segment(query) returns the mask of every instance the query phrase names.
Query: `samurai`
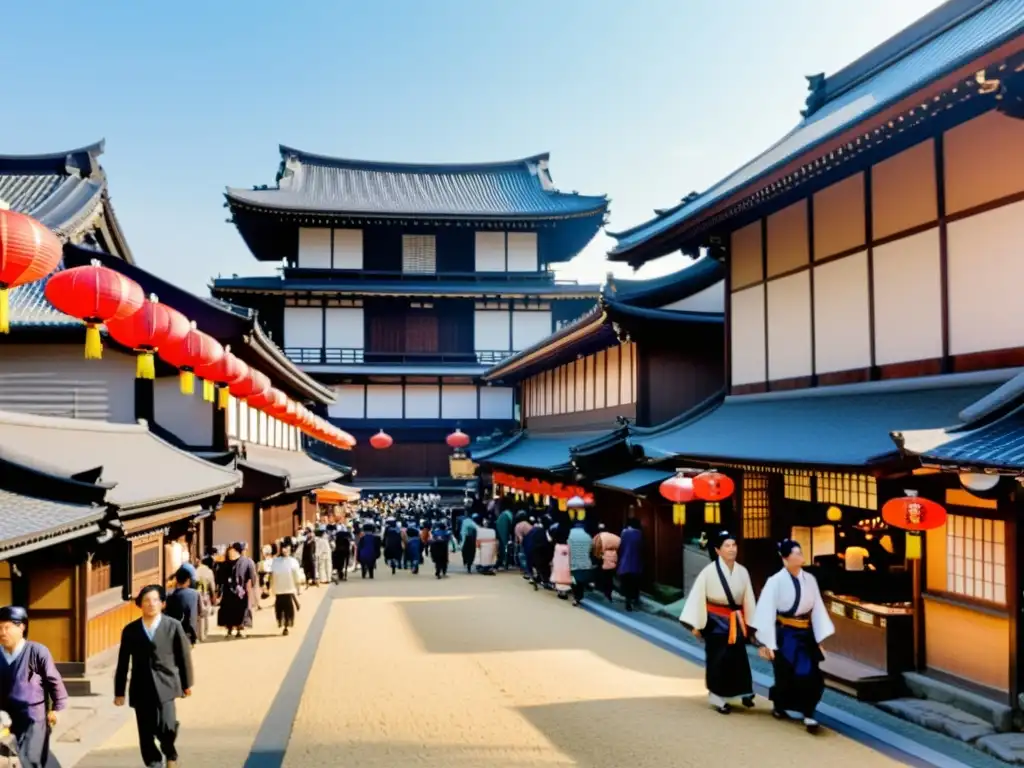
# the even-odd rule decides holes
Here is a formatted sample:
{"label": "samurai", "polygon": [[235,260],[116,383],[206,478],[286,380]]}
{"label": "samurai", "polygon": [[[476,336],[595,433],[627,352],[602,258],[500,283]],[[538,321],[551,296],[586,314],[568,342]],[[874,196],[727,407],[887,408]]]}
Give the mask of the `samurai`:
{"label": "samurai", "polygon": [[692,586],[679,619],[695,636],[704,640],[706,652],[706,681],[711,707],[723,715],[731,712],[730,699],[741,699],[745,707],[752,708],[755,704],[751,671],[746,649],[755,612],[755,598],[747,569],[737,562],[737,543],[733,534],[723,530],[715,537],[713,547],[716,556],[700,573]]}
{"label": "samurai", "polygon": [[49,743],[51,730],[57,721],[57,713],[67,707],[67,691],[49,650],[42,644],[26,640],[28,617],[26,610],[19,606],[6,606],[0,609],[0,708],[11,717],[10,729],[17,742],[19,765],[29,768],[43,768],[49,762]]}
{"label": "samurai", "polygon": [[822,599],[816,579],[802,569],[804,560],[800,544],[785,538],[777,547],[784,567],[768,579],[757,603],[753,622],[761,648],[760,656],[773,662],[774,684],[770,691],[774,716],[778,719],[802,719],[806,729],[813,734],[820,726],[815,718],[816,709],[824,691],[824,681],[820,666],[825,657],[821,644],[836,631]]}

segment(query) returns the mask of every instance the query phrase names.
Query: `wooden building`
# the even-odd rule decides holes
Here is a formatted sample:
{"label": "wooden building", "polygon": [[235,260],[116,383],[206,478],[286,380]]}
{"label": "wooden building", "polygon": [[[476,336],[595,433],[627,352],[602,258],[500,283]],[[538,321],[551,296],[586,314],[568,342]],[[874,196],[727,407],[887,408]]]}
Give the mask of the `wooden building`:
{"label": "wooden building", "polygon": [[595,491],[596,504],[589,517],[620,529],[628,515],[637,516],[646,529],[646,582],[681,586],[681,531],[658,514],[656,486],[672,474],[668,471],[634,468],[633,450],[628,443],[630,434],[669,421],[713,397],[720,397],[724,379],[723,305],[724,297],[724,269],[718,261],[704,258],[670,276],[649,280],[608,280],[596,308],[543,341],[500,363],[484,374],[483,381],[517,386],[521,405],[521,431],[491,446],[477,443],[472,456],[481,464],[522,476],[585,486]]}
{"label": "wooden building", "polygon": [[[921,460],[889,439],[890,432],[919,436],[947,428],[971,430],[1000,415],[985,408],[1024,363],[1024,324],[1015,286],[1024,270],[1017,248],[1024,226],[1024,112],[1021,105],[1024,56],[1024,8],[1019,3],[950,1],[834,75],[810,77],[811,90],[800,124],[779,142],[711,188],[618,235],[610,258],[638,265],[676,250],[691,254],[704,247],[726,266],[727,397],[677,424],[630,438],[651,466],[714,465],[738,480],[733,504],[723,505],[723,522],[741,535],[741,554],[759,581],[777,566],[772,543],[785,534],[799,537],[814,560],[837,624],[830,674],[860,691],[916,667],[935,677],[948,677],[1013,707],[1024,690],[1024,671],[1018,651],[1022,595],[1015,565],[1019,544],[1010,491],[1002,501],[980,501],[951,478],[921,473]],[[914,594],[901,531],[887,528],[878,519],[883,503],[910,489],[946,505],[950,523],[926,538],[924,599]],[[924,628],[917,648],[906,626],[916,618]],[[964,638],[993,653],[962,653]]]}
{"label": "wooden building", "polygon": [[[333,388],[338,398],[327,413],[360,441],[351,456],[365,491],[438,489],[449,476],[449,453],[444,438],[458,426],[473,437],[506,429],[516,421],[516,406],[511,387],[485,386],[479,378],[492,364],[534,344],[593,305],[598,288],[557,280],[549,266],[572,258],[590,241],[604,220],[607,198],[557,192],[551,180],[547,154],[504,163],[436,165],[371,162],[332,158],[283,147],[276,187],[228,190],[226,197],[234,222],[256,259],[285,263],[279,276],[219,278],[213,282],[214,296],[257,309],[269,332],[298,367]],[[387,451],[372,450],[366,439],[383,428],[396,442]]]}

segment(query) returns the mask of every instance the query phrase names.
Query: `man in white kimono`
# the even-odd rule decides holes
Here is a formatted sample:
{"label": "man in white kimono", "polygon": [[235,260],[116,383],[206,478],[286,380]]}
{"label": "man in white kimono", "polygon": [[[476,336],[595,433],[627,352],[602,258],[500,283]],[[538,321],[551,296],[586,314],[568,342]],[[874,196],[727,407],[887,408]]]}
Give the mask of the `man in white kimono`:
{"label": "man in white kimono", "polygon": [[695,636],[704,640],[706,652],[706,682],[712,707],[724,715],[731,712],[730,699],[740,698],[747,708],[755,706],[750,665],[746,651],[748,628],[754,617],[755,599],[747,568],[737,563],[737,542],[732,534],[722,531],[715,538],[713,546],[716,557],[699,574],[688,595],[680,620]]}
{"label": "man in white kimono", "polygon": [[824,681],[819,665],[824,658],[821,643],[836,632],[822,599],[816,579],[802,569],[804,561],[800,545],[794,541],[787,539],[779,543],[778,550],[785,567],[768,579],[758,601],[752,625],[756,629],[762,657],[772,661],[775,681],[769,695],[773,703],[773,715],[777,718],[803,718],[803,723],[809,732],[815,732],[819,726],[813,715],[824,691]]}

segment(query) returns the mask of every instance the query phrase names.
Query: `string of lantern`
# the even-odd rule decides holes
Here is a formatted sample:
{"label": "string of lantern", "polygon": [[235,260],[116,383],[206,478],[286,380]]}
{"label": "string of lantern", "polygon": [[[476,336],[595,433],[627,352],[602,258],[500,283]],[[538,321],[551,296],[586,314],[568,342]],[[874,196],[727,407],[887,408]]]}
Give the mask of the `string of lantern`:
{"label": "string of lantern", "polygon": [[[673,503],[673,523],[682,527],[686,522],[686,504],[696,499],[708,503],[716,503],[728,498],[735,492],[735,485],[731,478],[715,470],[705,471],[678,469],[675,475],[659,484],[659,492],[664,498]],[[715,518],[714,508],[705,506],[705,523],[721,522]],[[686,472],[696,472],[695,476],[690,476]]]}
{"label": "string of lantern", "polygon": [[568,511],[572,519],[585,520],[585,508],[594,505],[594,496],[581,486],[568,485],[558,482],[543,481],[535,478],[530,479],[498,471],[494,471],[492,475],[493,484],[499,493],[512,493],[519,496],[531,495],[537,503],[543,497],[556,499],[560,511]]}
{"label": "string of lantern", "polygon": [[159,302],[157,296],[146,297],[141,285],[94,259],[90,264],[56,272],[62,256],[62,245],[54,233],[31,216],[0,208],[0,333],[10,332],[9,289],[48,278],[44,290],[45,297],[56,310],[82,321],[86,325],[85,359],[102,359],[101,325],[117,343],[136,352],[136,379],[155,379],[155,356],[178,370],[182,395],[193,395],[197,376],[201,379],[203,398],[225,410],[232,397],[318,440],[338,448],[351,449],[356,441],[351,435],[318,416],[271,385],[269,377],[245,363],[174,308]]}

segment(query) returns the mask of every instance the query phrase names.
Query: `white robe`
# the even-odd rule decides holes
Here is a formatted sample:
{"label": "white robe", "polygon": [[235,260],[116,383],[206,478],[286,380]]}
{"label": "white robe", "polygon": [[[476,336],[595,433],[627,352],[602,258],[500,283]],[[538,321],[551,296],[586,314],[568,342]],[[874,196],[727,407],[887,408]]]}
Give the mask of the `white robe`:
{"label": "white robe", "polygon": [[[679,620],[692,628],[702,630],[706,627],[708,619],[707,601],[722,605],[728,605],[728,600],[718,575],[716,565],[714,561],[700,572],[690,591]],[[747,569],[736,562],[731,571],[723,562],[722,570],[736,604],[742,608],[744,621],[748,626],[753,622],[755,611],[755,599]]]}
{"label": "white robe", "polygon": [[[791,576],[786,569],[782,569],[767,580],[758,600],[753,620],[748,623],[756,630],[758,641],[773,651],[778,650],[776,639],[776,622],[778,614],[791,609],[796,598],[795,589]],[[819,644],[835,633],[835,628],[822,599],[816,578],[802,569],[798,577],[801,588],[801,599],[795,615],[801,616],[810,614],[810,620],[815,639]]]}

